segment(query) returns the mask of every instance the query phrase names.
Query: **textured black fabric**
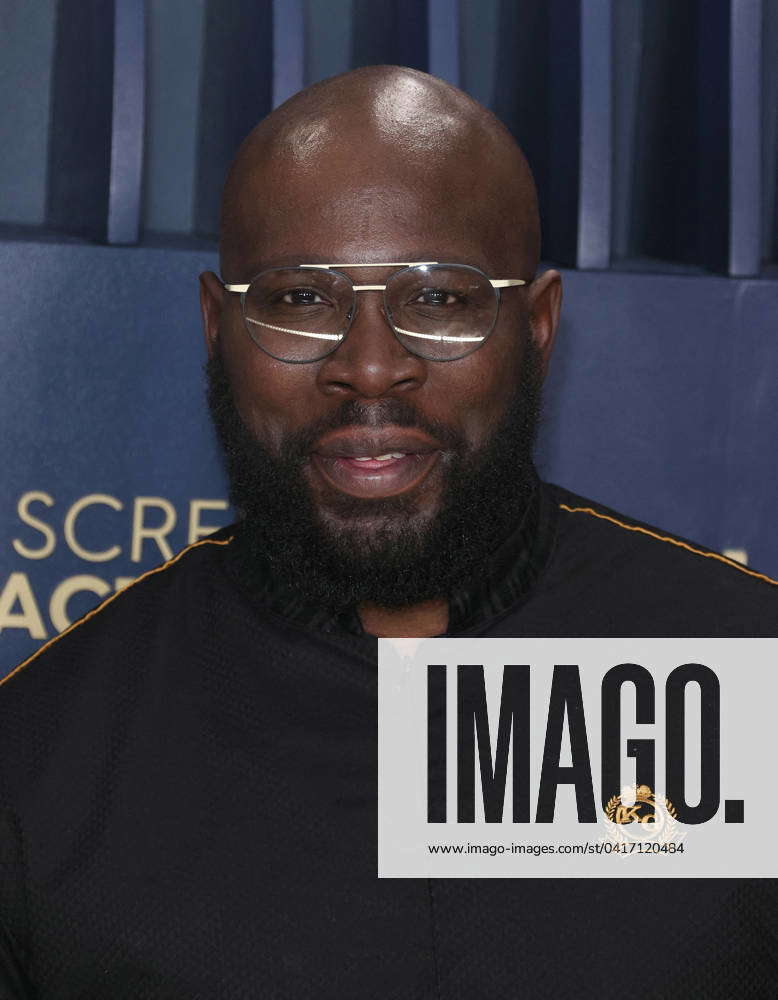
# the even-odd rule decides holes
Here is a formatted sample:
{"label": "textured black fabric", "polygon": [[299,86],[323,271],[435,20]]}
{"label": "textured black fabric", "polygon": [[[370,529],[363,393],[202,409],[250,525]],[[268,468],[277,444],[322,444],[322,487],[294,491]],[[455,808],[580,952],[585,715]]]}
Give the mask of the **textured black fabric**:
{"label": "textured black fabric", "polygon": [[[243,998],[437,998],[593,998],[633,989],[654,997],[775,998],[778,994],[778,907],[775,883],[761,880],[377,880],[376,872],[376,639],[315,627],[270,609],[240,584],[229,530],[186,550],[174,563],[131,586],[14,674],[0,688],[0,926],[0,997],[48,1000]],[[651,536],[645,527],[553,487],[543,487],[546,561],[510,607],[483,601],[481,620],[461,631],[483,636],[778,635],[778,586],[712,557]]]}

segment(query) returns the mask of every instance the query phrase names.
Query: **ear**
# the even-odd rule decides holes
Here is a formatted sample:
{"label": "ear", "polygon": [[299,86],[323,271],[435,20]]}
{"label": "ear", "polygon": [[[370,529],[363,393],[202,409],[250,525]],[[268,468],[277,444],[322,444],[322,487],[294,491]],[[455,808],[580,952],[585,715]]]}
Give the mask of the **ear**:
{"label": "ear", "polygon": [[537,277],[530,285],[528,291],[529,309],[533,339],[541,354],[544,372],[547,370],[553,348],[560,317],[562,298],[561,276],[554,270],[548,270]]}
{"label": "ear", "polygon": [[200,304],[203,322],[203,329],[206,347],[209,359],[213,357],[215,352],[218,348],[219,331],[222,313],[227,293],[218,277],[212,271],[206,271],[199,276],[200,290]]}

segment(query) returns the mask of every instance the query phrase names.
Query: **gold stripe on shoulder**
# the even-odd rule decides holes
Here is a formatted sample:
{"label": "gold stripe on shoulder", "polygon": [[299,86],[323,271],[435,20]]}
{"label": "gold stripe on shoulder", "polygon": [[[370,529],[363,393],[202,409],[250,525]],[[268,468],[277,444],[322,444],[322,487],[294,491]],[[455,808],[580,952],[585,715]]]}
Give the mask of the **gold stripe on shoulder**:
{"label": "gold stripe on shoulder", "polygon": [[646,528],[639,526],[627,524],[613,517],[601,513],[587,507],[571,507],[565,504],[560,504],[560,509],[573,513],[583,513],[611,523],[626,530],[639,533],[686,550],[694,554],[721,562],[749,576],[756,578],[778,587],[778,581],[748,568],[737,562],[719,554],[702,550],[676,539],[653,532]]}
{"label": "gold stripe on shoulder", "polygon": [[205,545],[215,545],[224,546],[229,545],[233,539],[231,537],[225,540],[203,539],[189,545],[163,564],[144,573],[127,585],[108,597],[79,620],[71,624],[67,629],[53,637],[0,680],[0,687],[32,662],[46,650],[72,631],[100,612],[119,596],[145,579],[165,570],[174,564],[192,549]]}

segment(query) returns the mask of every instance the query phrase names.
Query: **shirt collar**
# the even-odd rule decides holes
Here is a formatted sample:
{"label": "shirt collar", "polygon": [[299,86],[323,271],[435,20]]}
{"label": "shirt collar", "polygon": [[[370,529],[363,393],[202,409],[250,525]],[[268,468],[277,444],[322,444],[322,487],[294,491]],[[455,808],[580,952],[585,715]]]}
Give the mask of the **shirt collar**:
{"label": "shirt collar", "polygon": [[[549,488],[535,477],[534,487],[521,521],[499,547],[487,558],[478,575],[466,581],[450,595],[448,635],[457,634],[500,616],[527,599],[548,559],[554,540],[556,507],[549,495]],[[235,528],[233,544],[227,549],[228,569],[231,575],[254,600],[273,613],[298,624],[328,632],[338,632],[361,636],[365,634],[355,607],[339,612],[307,604],[301,597],[274,578],[270,572],[252,562],[249,546],[243,543],[241,528],[240,523]]]}

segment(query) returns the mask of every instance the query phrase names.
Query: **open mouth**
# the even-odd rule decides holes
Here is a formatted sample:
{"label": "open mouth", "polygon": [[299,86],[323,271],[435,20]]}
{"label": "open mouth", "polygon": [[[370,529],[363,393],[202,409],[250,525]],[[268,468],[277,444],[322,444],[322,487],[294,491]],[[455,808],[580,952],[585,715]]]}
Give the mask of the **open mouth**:
{"label": "open mouth", "polygon": [[311,466],[329,485],[352,496],[366,498],[381,498],[395,496],[417,488],[436,464],[441,453],[439,444],[421,432],[397,428],[383,428],[373,432],[363,429],[348,429],[325,436],[311,452]]}
{"label": "open mouth", "polygon": [[378,498],[394,496],[409,491],[421,483],[437,460],[440,453],[436,451],[425,454],[404,454],[385,458],[379,457],[326,457],[314,453],[311,457],[314,468],[334,487],[353,496],[369,498]]}

